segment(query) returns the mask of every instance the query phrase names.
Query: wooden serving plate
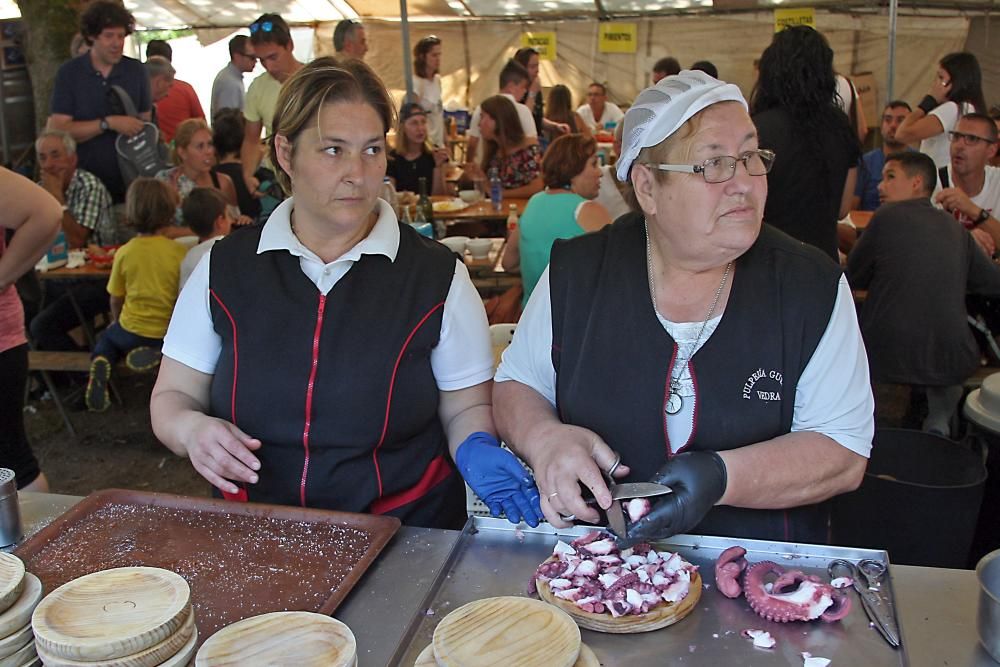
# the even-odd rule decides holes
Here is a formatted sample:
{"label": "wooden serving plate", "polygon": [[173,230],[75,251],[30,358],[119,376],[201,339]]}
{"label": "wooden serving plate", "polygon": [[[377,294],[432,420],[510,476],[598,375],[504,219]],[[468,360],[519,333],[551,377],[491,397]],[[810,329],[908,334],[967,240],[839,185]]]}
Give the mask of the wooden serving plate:
{"label": "wooden serving plate", "polygon": [[158,667],[186,667],[190,664],[194,657],[196,652],[199,635],[196,627],[188,641],[175,655],[162,662]]}
{"label": "wooden serving plate", "polygon": [[[106,661],[100,661],[100,667],[157,667],[165,661],[178,653],[188,643],[195,631],[195,620],[193,611],[189,611],[182,626],[173,634],[161,642],[142,651],[119,658]],[[37,646],[37,652],[47,667],[95,667],[95,662],[65,659],[48,653],[42,646]]]}
{"label": "wooden serving plate", "polygon": [[578,657],[581,645],[579,628],[569,616],[557,608],[529,598],[519,597],[494,597],[468,603],[448,614],[437,626],[433,635],[433,651],[440,667],[458,667],[468,665],[486,666],[551,667],[573,667]]}
{"label": "wooden serving plate", "polygon": [[197,653],[196,667],[210,667],[237,666],[253,664],[268,665],[272,664],[293,665],[297,667],[349,667],[354,664],[356,653],[356,641],[350,628],[341,622],[326,615],[310,612],[274,612],[248,618],[228,626],[216,633],[204,643]]}
{"label": "wooden serving plate", "polygon": [[[573,667],[600,667],[600,663],[598,659],[591,649],[585,644],[581,643],[580,648],[579,655]],[[433,644],[429,644],[418,656],[413,667],[439,667],[438,663],[434,656],[433,648]]]}
{"label": "wooden serving plate", "polygon": [[178,631],[191,616],[190,587],[181,576],[168,570],[146,567],[126,567],[95,572],[66,583],[47,596],[35,610],[32,620],[36,641],[46,656],[78,661],[109,661],[141,652],[166,640]]}
{"label": "wooden serving plate", "polygon": [[688,595],[678,603],[664,603],[654,608],[645,614],[614,617],[609,613],[595,613],[587,612],[569,601],[558,598],[553,595],[546,581],[536,579],[536,587],[541,600],[564,611],[573,618],[580,627],[604,633],[621,634],[641,633],[656,630],[676,623],[686,617],[695,607],[700,598],[702,590],[702,581],[699,573],[695,572],[692,578]]}
{"label": "wooden serving plate", "polygon": [[0,658],[5,658],[12,654],[21,648],[27,643],[34,639],[30,622],[19,630],[8,636],[0,640]]}
{"label": "wooden serving plate", "polygon": [[30,642],[8,657],[0,659],[0,667],[20,667],[36,659],[37,655],[34,642]]}
{"label": "wooden serving plate", "polygon": [[39,579],[27,571],[24,576],[24,587],[19,598],[5,611],[0,616],[0,637],[6,637],[19,631],[31,620],[32,614],[42,597],[42,585]]}
{"label": "wooden serving plate", "polygon": [[0,612],[4,611],[14,604],[20,596],[24,586],[25,566],[19,557],[0,551]]}

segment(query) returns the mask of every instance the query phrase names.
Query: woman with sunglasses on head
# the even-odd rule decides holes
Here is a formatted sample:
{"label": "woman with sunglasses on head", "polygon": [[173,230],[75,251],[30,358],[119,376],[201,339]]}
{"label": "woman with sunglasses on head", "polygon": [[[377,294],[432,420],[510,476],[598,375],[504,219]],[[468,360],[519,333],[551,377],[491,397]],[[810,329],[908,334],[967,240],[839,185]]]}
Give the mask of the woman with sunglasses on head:
{"label": "woman with sunglasses on head", "polygon": [[154,433],[176,454],[189,457],[196,470],[229,499],[395,515],[410,526],[457,527],[465,521],[464,478],[496,515],[503,510],[511,521],[538,524],[538,494],[530,475],[496,440],[491,407],[493,360],[485,311],[464,265],[450,250],[398,222],[390,206],[378,197],[386,170],[386,134],[393,122],[393,103],[380,79],[361,60],[321,57],[302,68],[283,85],[276,107],[268,154],[289,197],[275,209],[265,224],[219,240],[198,264],[178,299],[163,350],[164,357],[150,404]]}
{"label": "woman with sunglasses on head", "polygon": [[566,526],[565,515],[596,522],[600,515],[581,498],[580,483],[589,488],[604,509],[612,499],[602,475],[621,457],[614,476],[620,481],[651,481],[670,486],[674,492],[652,502],[651,512],[627,527],[626,543],[663,538],[681,532],[814,542],[826,542],[828,512],[824,500],[860,484],[875,427],[868,368],[851,294],[838,266],[823,254],[762,223],[773,153],[759,148],[757,134],[738,87],[689,70],[642,91],[624,118],[625,145],[617,165],[618,178],[630,181],[637,211],[596,232],[554,244],[548,269],[539,280],[496,375],[494,410],[501,437],[534,469],[544,514],[557,528]]}
{"label": "woman with sunglasses on head", "polygon": [[430,190],[427,194],[441,195],[446,194],[445,168],[448,158],[446,148],[432,148],[429,144],[427,114],[417,102],[405,103],[400,112],[394,148],[389,152],[386,175],[390,177],[397,191],[419,192],[419,178],[425,178]]}
{"label": "woman with sunglasses on head", "polygon": [[977,58],[972,53],[958,52],[947,55],[940,60],[929,92],[917,106],[907,116],[896,131],[896,140],[905,144],[914,144],[920,141],[920,151],[932,157],[939,170],[950,163],[950,145],[948,133],[954,130],[959,118],[970,112],[985,114],[987,110],[982,89],[982,76]]}
{"label": "woman with sunglasses on head", "polygon": [[750,99],[750,111],[759,135],[760,147],[772,150],[779,156],[767,178],[769,194],[763,220],[802,242],[816,246],[838,261],[838,221],[848,214],[854,192],[861,149],[855,128],[837,102],[832,50],[821,33],[807,26],[793,26],[776,33],[760,59],[759,76]]}
{"label": "woman with sunglasses on head", "polygon": [[430,140],[433,147],[444,147],[445,138],[442,93],[440,72],[442,53],[441,39],[432,35],[418,41],[413,51],[414,91],[417,97],[416,101],[425,112]]}

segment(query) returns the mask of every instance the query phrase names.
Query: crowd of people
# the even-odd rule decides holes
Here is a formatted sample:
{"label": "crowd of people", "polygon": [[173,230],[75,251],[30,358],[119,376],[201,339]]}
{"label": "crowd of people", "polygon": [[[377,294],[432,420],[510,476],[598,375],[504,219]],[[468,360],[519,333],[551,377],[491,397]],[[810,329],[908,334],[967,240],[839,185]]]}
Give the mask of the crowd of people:
{"label": "crowd of people", "polygon": [[[343,20],[333,34],[336,56],[297,61],[289,27],[278,14],[264,14],[229,42],[230,61],[214,79],[209,119],[172,66],[169,43],[150,42],[144,64],[122,54],[135,20],[121,4],[96,0],[82,14],[83,51],[58,71],[48,125],[37,141],[40,187],[1,174],[0,190],[16,186],[47,205],[6,211],[0,223],[18,231],[0,254],[0,310],[15,326],[0,329],[0,364],[5,382],[24,387],[25,329],[41,349],[80,349],[67,333],[84,317],[110,311],[110,322],[94,346],[84,401],[91,410],[108,410],[110,379],[119,360],[136,370],[160,366],[150,405],[154,434],[227,498],[393,514],[414,525],[454,527],[464,514],[462,481],[510,521],[598,520],[580,485],[606,509],[611,499],[603,475],[668,484],[675,491],[629,528],[627,540],[650,539],[687,531],[825,542],[829,498],[859,485],[875,432],[872,382],[926,386],[930,408],[924,428],[947,434],[963,380],[981,359],[965,321],[965,292],[1000,297],[1000,269],[990,259],[1000,240],[997,126],[985,109],[978,63],[966,52],[942,57],[927,96],[916,105],[891,100],[880,117],[881,146],[862,153],[867,127],[853,83],[833,70],[833,52],[822,33],[801,25],[778,32],[757,62],[758,76],[749,100],[704,59],[685,69],[671,56],[655,62],[649,86],[624,108],[610,100],[606,82],[592,82],[578,106],[566,85],[541,86],[538,52],[520,48],[501,69],[496,91],[471,112],[464,164],[450,165],[441,83],[442,39],[426,36],[413,47],[414,96],[397,109],[381,80],[363,61],[369,45],[361,21]],[[494,369],[486,313],[463,261],[399,220],[380,195],[386,176],[398,190],[454,193],[444,174],[453,165],[467,182],[499,179],[505,197],[529,199],[507,241],[501,264],[523,278],[523,317],[498,369]],[[70,246],[118,245],[108,285],[70,284],[76,303],[55,292],[31,322],[21,324],[10,284],[45,248],[60,225]],[[116,147],[152,125],[170,146],[170,159],[145,176],[126,177]],[[21,483],[44,482],[20,428]],[[848,225],[850,210],[876,210],[861,236]],[[245,88],[244,78],[258,60],[266,70]],[[852,290],[868,290],[859,322]]]}

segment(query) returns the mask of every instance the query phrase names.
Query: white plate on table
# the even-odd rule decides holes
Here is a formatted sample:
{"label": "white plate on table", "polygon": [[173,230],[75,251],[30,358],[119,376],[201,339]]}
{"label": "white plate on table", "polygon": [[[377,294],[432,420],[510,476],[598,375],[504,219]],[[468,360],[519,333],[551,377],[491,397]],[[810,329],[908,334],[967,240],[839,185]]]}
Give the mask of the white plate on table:
{"label": "white plate on table", "polygon": [[458,198],[451,199],[433,202],[432,206],[434,213],[447,213],[460,211],[470,206],[470,204]]}

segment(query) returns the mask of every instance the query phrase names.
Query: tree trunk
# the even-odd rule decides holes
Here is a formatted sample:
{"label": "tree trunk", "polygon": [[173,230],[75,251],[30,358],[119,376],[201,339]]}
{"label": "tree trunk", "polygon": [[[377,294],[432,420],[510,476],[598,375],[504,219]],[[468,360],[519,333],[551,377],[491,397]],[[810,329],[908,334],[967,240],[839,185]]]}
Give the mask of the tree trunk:
{"label": "tree trunk", "polygon": [[56,74],[59,66],[70,58],[69,47],[73,36],[79,29],[79,9],[83,3],[79,0],[17,0],[24,25],[24,49],[33,90],[36,128],[43,127],[49,115],[49,106]]}

